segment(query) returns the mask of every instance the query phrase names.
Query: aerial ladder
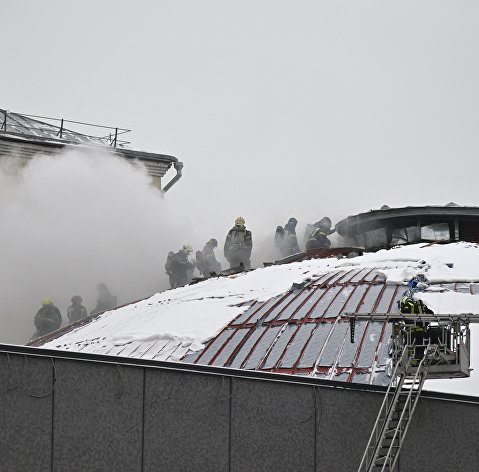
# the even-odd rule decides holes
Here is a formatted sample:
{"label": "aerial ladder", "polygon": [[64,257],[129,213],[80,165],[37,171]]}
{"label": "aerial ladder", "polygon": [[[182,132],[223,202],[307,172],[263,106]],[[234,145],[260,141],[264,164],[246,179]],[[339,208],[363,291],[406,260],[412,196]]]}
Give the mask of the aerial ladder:
{"label": "aerial ladder", "polygon": [[[351,341],[354,342],[354,330],[356,320],[387,321],[393,324],[391,343],[391,379],[357,472],[393,471],[396,464],[422,390],[426,378],[461,378],[470,376],[470,337],[469,324],[479,322],[479,315],[465,314],[458,315],[410,314],[370,314],[348,313],[351,329]],[[417,336],[416,326],[426,329],[423,336]]]}

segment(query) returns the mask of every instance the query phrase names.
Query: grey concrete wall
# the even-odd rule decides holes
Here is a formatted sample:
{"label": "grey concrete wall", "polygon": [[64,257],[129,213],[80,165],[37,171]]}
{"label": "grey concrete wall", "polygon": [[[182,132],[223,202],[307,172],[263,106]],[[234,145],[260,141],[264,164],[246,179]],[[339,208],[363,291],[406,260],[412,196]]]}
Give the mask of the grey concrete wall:
{"label": "grey concrete wall", "polygon": [[52,416],[53,364],[50,359],[37,359],[26,356],[8,355],[1,354],[0,359],[0,470],[11,471],[50,471],[52,455]]}
{"label": "grey concrete wall", "polygon": [[[312,472],[357,470],[362,455],[383,397],[383,393],[233,377],[140,366],[129,366],[81,360],[38,358],[27,355],[9,355],[0,351],[0,470],[17,471],[221,471],[291,471]],[[398,471],[432,471],[459,470],[463,472],[479,470],[479,455],[476,436],[479,426],[479,404],[422,398],[418,406],[401,454]]]}
{"label": "grey concrete wall", "polygon": [[144,471],[164,470],[170,472],[194,470],[198,472],[227,471],[229,460],[230,388],[230,379],[211,376],[147,369],[145,373]]}
{"label": "grey concrete wall", "polygon": [[318,403],[317,432],[317,471],[354,471],[358,468],[368,441],[384,396],[378,393],[335,389],[317,389]]}
{"label": "grey concrete wall", "polygon": [[53,449],[53,471],[59,472],[66,471],[141,471],[143,412],[143,369],[113,365],[55,360],[56,380],[54,394]]}
{"label": "grey concrete wall", "polygon": [[233,383],[231,425],[231,472],[268,471],[291,471],[295,470],[314,471],[315,441],[315,408],[313,388],[304,386],[261,382],[243,379],[236,379]]}

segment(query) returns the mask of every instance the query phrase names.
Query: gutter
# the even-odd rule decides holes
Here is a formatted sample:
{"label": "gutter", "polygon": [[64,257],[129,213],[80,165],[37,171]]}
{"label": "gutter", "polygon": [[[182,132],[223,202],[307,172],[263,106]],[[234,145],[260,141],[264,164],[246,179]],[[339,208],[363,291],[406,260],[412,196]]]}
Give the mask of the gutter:
{"label": "gutter", "polygon": [[164,194],[165,193],[174,185],[175,185],[182,176],[182,170],[184,165],[182,162],[178,161],[173,164],[176,171],[176,175],[166,184],[162,190]]}

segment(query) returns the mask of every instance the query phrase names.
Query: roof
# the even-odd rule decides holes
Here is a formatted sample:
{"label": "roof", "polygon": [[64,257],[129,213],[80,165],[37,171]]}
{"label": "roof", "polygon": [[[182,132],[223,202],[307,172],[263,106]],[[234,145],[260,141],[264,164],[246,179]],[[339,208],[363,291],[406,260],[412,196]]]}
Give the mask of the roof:
{"label": "roof", "polygon": [[[21,157],[30,158],[40,151],[47,154],[69,145],[103,146],[110,151],[128,159],[139,159],[145,163],[151,175],[162,177],[172,164],[179,161],[176,157],[168,155],[130,149],[126,145],[130,143],[121,139],[125,133],[130,132],[128,129],[53,118],[21,114],[0,109],[0,155],[14,153]],[[87,134],[71,129],[75,127],[91,132],[95,130],[98,134]]]}
{"label": "roof", "polygon": [[[115,132],[115,127],[96,125],[51,118],[41,117],[45,120],[57,122],[60,126],[48,122],[35,119],[30,115],[21,114],[0,109],[0,124],[2,132],[14,136],[20,136],[24,138],[29,138],[37,140],[46,140],[51,142],[64,143],[107,145],[111,145],[111,139]],[[68,123],[92,127],[103,130],[100,136],[89,135],[68,129]],[[131,130],[120,129],[120,133],[127,132]],[[63,126],[63,121],[67,122],[67,126]]]}
{"label": "roof", "polygon": [[265,302],[256,303],[234,320],[200,352],[189,356],[184,360],[201,364],[314,376],[319,378],[367,383],[387,384],[388,380],[383,381],[379,377],[385,375],[385,367],[388,362],[388,340],[391,326],[383,322],[358,322],[356,328],[356,342],[351,344],[349,319],[343,317],[346,312],[397,312],[396,300],[403,294],[404,288],[398,285],[386,285],[384,277],[374,268],[341,270],[329,272],[302,287],[294,288]]}
{"label": "roof", "polygon": [[218,278],[157,294],[149,298],[103,314],[82,324],[73,325],[37,343],[55,349],[156,360],[180,360],[184,362],[245,369],[278,372],[327,379],[383,385],[389,381],[385,376],[385,366],[388,361],[387,348],[390,327],[382,321],[357,321],[354,345],[350,342],[349,324],[344,314],[348,312],[369,313],[396,312],[396,302],[405,290],[405,282],[418,272],[425,272],[432,285],[421,297],[436,313],[479,313],[479,299],[476,295],[479,279],[479,246],[472,243],[452,243],[445,245],[420,244],[372,253],[353,258],[313,259],[254,270],[249,273]]}
{"label": "roof", "polygon": [[451,218],[455,217],[472,218],[479,218],[479,207],[473,206],[462,206],[451,203],[444,206],[411,206],[399,208],[384,208],[361,213],[347,217],[336,224],[336,228],[339,234],[343,236],[349,233],[365,229],[368,224],[399,218],[415,217],[430,218]]}

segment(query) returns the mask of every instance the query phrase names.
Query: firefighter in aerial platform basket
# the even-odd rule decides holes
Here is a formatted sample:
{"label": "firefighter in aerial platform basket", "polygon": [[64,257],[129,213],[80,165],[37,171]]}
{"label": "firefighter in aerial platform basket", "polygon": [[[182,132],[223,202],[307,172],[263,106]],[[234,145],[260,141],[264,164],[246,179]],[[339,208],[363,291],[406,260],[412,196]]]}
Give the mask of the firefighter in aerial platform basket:
{"label": "firefighter in aerial platform basket", "polygon": [[[425,340],[427,335],[428,323],[426,322],[406,319],[404,321],[406,336],[409,337],[409,342],[414,343],[415,347],[414,357],[412,364],[417,364],[423,355],[425,346]],[[415,294],[409,289],[398,302],[399,308],[401,314],[417,314],[419,317],[423,314],[433,314],[434,312],[427,307],[422,300],[413,298]]]}

